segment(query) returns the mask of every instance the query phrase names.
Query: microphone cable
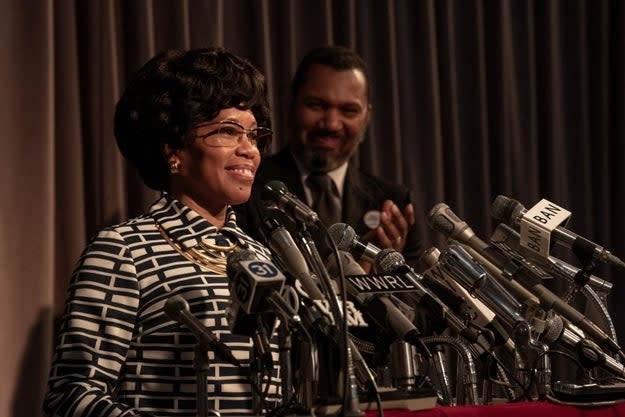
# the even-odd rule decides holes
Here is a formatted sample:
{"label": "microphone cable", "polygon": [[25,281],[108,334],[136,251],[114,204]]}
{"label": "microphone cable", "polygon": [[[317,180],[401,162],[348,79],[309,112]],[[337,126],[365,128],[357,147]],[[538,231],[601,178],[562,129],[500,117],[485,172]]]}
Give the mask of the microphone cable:
{"label": "microphone cable", "polygon": [[[330,246],[331,252],[331,256],[334,256],[337,264],[338,272],[338,283],[339,281],[343,313],[341,318],[342,322],[341,328],[342,332],[341,336],[345,347],[344,352],[345,357],[344,359],[346,367],[353,367],[353,356],[350,352],[350,336],[348,330],[347,307],[347,286],[344,269],[340,259],[338,247],[330,235],[327,227],[323,221],[319,220],[315,223],[321,230],[323,237]],[[370,372],[367,372],[367,377],[369,380],[369,386],[371,393],[375,398],[379,417],[384,417],[383,407],[380,394],[377,385]],[[351,384],[350,377],[353,377],[353,370],[348,373],[346,368],[345,373],[345,394],[350,388]],[[328,298],[333,298],[331,291]],[[326,275],[329,281],[329,276]],[[330,289],[333,286],[329,285]],[[354,344],[351,345],[356,348]]]}

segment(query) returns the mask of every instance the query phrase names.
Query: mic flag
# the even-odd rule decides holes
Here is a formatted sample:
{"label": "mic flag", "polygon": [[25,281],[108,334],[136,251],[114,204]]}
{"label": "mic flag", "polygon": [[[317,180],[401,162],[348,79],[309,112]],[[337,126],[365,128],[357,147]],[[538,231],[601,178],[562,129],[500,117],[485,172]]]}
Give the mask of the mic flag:
{"label": "mic flag", "polygon": [[227,274],[230,279],[230,291],[233,298],[233,304],[238,306],[244,313],[265,313],[272,312],[280,315],[283,319],[296,324],[300,324],[300,318],[294,306],[288,303],[281,295],[285,281],[285,277],[282,273],[271,261],[258,259],[252,250],[243,250],[229,255],[227,261]]}
{"label": "mic flag", "polygon": [[556,243],[571,249],[576,256],[584,263],[591,261],[601,261],[625,268],[624,262],[599,245],[573,233],[560,225],[565,217],[561,213],[565,210],[544,199],[528,211],[522,204],[515,200],[499,194],[493,202],[491,208],[493,218],[521,230],[521,245],[525,248],[543,256],[548,255],[548,239],[545,239],[545,230],[550,230],[550,236]]}
{"label": "mic flag", "polygon": [[268,309],[267,298],[273,295],[275,292],[280,293],[283,287],[285,281],[285,277],[279,269],[271,262],[257,259],[254,253],[249,250],[235,252],[228,256],[227,263],[227,273],[230,279],[231,294],[241,309],[247,313],[263,312]]}
{"label": "mic flag", "polygon": [[[365,309],[369,316],[380,328],[387,329],[391,329],[396,336],[405,341],[419,348],[430,357],[429,352],[420,339],[420,332],[409,319],[397,306],[388,295],[380,294],[363,293],[358,291],[350,281],[347,281],[347,291],[353,298],[357,300],[359,305]],[[339,270],[338,263],[342,264],[345,273],[351,275],[364,276],[365,272],[349,253],[343,251],[339,251],[339,260],[334,255],[328,256],[327,266],[328,272],[336,276]]]}
{"label": "mic flag", "polygon": [[529,290],[540,302],[541,307],[547,310],[554,310],[593,337],[600,341],[601,345],[625,358],[625,356],[619,345],[594,323],[553,293],[542,284],[540,278],[534,273],[532,269],[515,261],[511,261],[499,251],[490,246],[476,235],[467,223],[457,217],[447,204],[439,203],[433,207],[428,216],[428,222],[431,227],[448,237],[468,246],[493,264],[499,271],[498,276],[510,282],[517,282],[524,289]]}

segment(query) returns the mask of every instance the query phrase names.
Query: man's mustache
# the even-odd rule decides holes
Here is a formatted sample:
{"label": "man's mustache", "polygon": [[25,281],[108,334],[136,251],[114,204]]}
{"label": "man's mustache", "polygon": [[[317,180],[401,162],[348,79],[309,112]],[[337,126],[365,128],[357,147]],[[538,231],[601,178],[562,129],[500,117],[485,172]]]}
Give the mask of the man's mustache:
{"label": "man's mustache", "polygon": [[332,130],[323,129],[320,129],[313,131],[310,136],[314,138],[321,137],[327,137],[340,138],[340,132]]}

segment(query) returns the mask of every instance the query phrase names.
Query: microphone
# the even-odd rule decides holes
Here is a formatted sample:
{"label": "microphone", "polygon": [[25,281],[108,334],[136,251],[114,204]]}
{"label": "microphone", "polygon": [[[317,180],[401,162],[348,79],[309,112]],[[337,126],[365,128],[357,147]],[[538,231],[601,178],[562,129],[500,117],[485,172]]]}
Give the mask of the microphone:
{"label": "microphone", "polygon": [[495,316],[495,313],[478,299],[470,294],[463,286],[458,283],[450,276],[449,272],[443,269],[439,262],[441,253],[439,249],[434,246],[424,251],[419,260],[422,265],[424,265],[424,270],[422,275],[427,286],[428,280],[444,286],[455,295],[462,299],[462,304],[459,308],[462,316],[470,317],[473,322],[480,326],[484,327],[488,326]]}
{"label": "microphone", "polygon": [[255,252],[248,249],[231,253],[227,259],[226,271],[230,281],[230,290],[234,301],[246,313],[261,313],[274,312],[295,326],[302,323],[297,311],[281,295],[285,281],[285,277],[282,273],[271,261],[258,259]]}
{"label": "microphone", "polygon": [[268,237],[267,242],[269,247],[274,253],[287,272],[300,282],[305,291],[312,300],[322,300],[324,297],[311,273],[306,260],[296,244],[289,231],[276,219],[270,218],[265,221],[265,225],[268,230]]}
{"label": "microphone", "polygon": [[261,199],[274,202],[280,210],[296,221],[299,221],[306,224],[313,224],[319,222],[318,214],[304,203],[287,189],[283,182],[275,180],[265,184]]}
{"label": "microphone", "polygon": [[510,260],[501,253],[481,240],[464,221],[460,220],[446,203],[439,203],[432,208],[427,218],[429,225],[434,229],[455,240],[467,245],[485,258],[502,272],[498,275],[511,281],[515,280],[537,297],[542,307],[546,310],[553,309],[592,337],[599,340],[602,345],[611,351],[625,357],[619,346],[595,324],[574,308],[569,305],[541,284],[541,281],[530,267],[515,260]]}
{"label": "microphone", "polygon": [[[524,370],[528,365],[533,364],[540,359],[538,384],[538,395],[542,396],[549,385],[551,370],[550,360],[544,354],[548,348],[544,342],[535,340],[531,335],[532,328],[521,314],[521,304],[489,275],[483,267],[476,261],[459,245],[450,245],[444,250],[439,259],[442,267],[450,273],[454,279],[472,294],[475,294],[505,322],[511,329],[512,340],[514,344],[515,367],[519,370]],[[507,343],[506,347],[510,347]]]}
{"label": "microphone", "polygon": [[[251,261],[257,259],[256,254],[249,250],[235,252],[228,257],[226,267],[226,272],[230,280],[229,285],[229,289],[231,293],[232,302],[226,311],[226,316],[232,333],[249,336],[253,334],[257,324],[258,314],[250,314],[249,306],[246,311],[236,299],[236,296],[232,298],[234,276],[241,272],[240,261]],[[254,304],[250,300],[249,305]],[[275,320],[275,315],[271,320]],[[257,301],[255,304],[259,304]],[[241,292],[240,288],[238,291]]]}
{"label": "microphone", "polygon": [[230,290],[233,301],[227,312],[227,317],[232,333],[248,336],[252,338],[257,354],[267,371],[273,368],[273,363],[268,336],[275,325],[276,314],[280,315],[283,319],[291,324],[299,325],[301,320],[295,308],[288,304],[280,294],[285,282],[285,277],[271,261],[260,260],[252,250],[241,250],[230,254],[227,259],[226,270],[227,274],[230,279]]}
{"label": "microphone", "polygon": [[[420,337],[420,332],[411,321],[397,306],[387,295],[377,294],[367,294],[359,293],[357,289],[347,280],[345,280],[347,291],[367,313],[370,318],[382,329],[391,329],[393,333],[403,340],[418,347],[423,347]],[[342,263],[344,275],[365,275],[367,274],[348,252],[339,251],[339,261],[337,262],[336,256],[332,254],[328,257],[327,264],[328,273],[335,276],[339,275],[339,271],[338,262]]]}
{"label": "microphone", "polygon": [[580,361],[586,368],[590,369],[598,366],[620,377],[625,377],[625,366],[610,356],[605,354],[600,347],[590,340],[582,337],[574,331],[570,330],[570,324],[557,315],[555,315],[546,321],[544,330],[541,335],[541,341],[550,346],[555,342],[567,347],[578,354]]}
{"label": "microphone", "polygon": [[233,302],[226,310],[226,317],[231,333],[244,336],[250,337],[256,350],[256,355],[267,370],[273,369],[273,359],[270,344],[269,337],[275,325],[276,317],[274,313],[268,313],[246,314],[237,302]]}
{"label": "microphone", "polygon": [[468,245],[478,251],[489,251],[489,245],[478,237],[466,222],[459,219],[446,203],[437,203],[430,211],[427,217],[427,222],[432,229],[440,232],[447,237]]}
{"label": "microphone", "polygon": [[439,258],[441,254],[438,248],[432,247],[424,252],[420,260],[427,268],[423,273],[424,279],[438,282],[444,285],[456,295],[462,298],[461,315],[470,317],[471,322],[478,326],[493,332],[495,338],[494,343],[498,345],[503,345],[510,351],[514,351],[514,343],[510,338],[508,331],[499,317],[487,306],[481,301],[468,292],[463,286],[456,282],[447,270],[443,268],[439,262]]}
{"label": "microphone", "polygon": [[[625,263],[603,247],[576,234],[563,227],[559,226],[550,231],[555,243],[570,249],[577,255],[583,259],[588,258],[596,261],[600,261],[621,267],[625,267]],[[502,195],[498,195],[492,203],[491,209],[493,218],[519,229],[522,218],[527,211],[523,205],[518,201]]]}
{"label": "microphone", "polygon": [[172,319],[185,325],[195,336],[203,350],[210,350],[222,359],[236,366],[240,366],[239,362],[234,356],[229,347],[218,339],[216,335],[205,326],[191,313],[187,302],[181,295],[174,295],[167,300],[164,307],[164,312]]}
{"label": "microphone", "polygon": [[[533,256],[531,260],[539,266],[556,275],[562,277],[572,282],[581,287],[587,285],[597,292],[602,292],[607,294],[611,291],[613,284],[610,282],[594,275],[591,275],[559,259],[552,256],[545,258],[538,256]],[[491,237],[491,243],[514,258],[513,253],[523,254],[522,250],[519,233],[506,224],[500,223]],[[531,250],[526,253],[532,254]]]}
{"label": "microphone", "polygon": [[285,277],[279,269],[270,261],[260,260],[254,252],[250,250],[242,250],[231,253],[227,259],[226,272],[230,280],[230,287],[231,293],[235,300],[245,313],[255,313],[269,311],[268,298],[273,297],[281,291],[285,281]]}
{"label": "microphone", "polygon": [[[328,228],[328,234],[335,243],[339,250],[350,252],[356,260],[362,259],[374,264],[374,268],[377,272],[392,273],[401,266],[409,268],[405,263],[403,256],[399,253],[393,251],[395,255],[390,257],[398,262],[394,265],[386,265],[382,271],[376,269],[376,260],[380,255],[382,250],[373,244],[360,242],[355,230],[349,225],[344,223],[335,223]],[[440,307],[441,317],[443,319],[456,330],[460,333],[464,332],[466,337],[473,341],[477,340],[477,335],[463,325],[461,320],[455,317],[451,313],[451,309],[446,305],[432,293],[427,290],[419,283],[419,295],[405,293],[397,297],[404,302],[411,303],[420,302],[420,300],[426,292],[434,296],[438,301],[434,303],[434,308]]]}
{"label": "microphone", "polygon": [[[513,271],[503,270],[502,265],[505,266],[508,260],[501,252],[490,246],[476,235],[467,223],[457,217],[447,204],[443,203],[437,203],[430,211],[427,217],[427,221],[430,227],[446,236],[449,242],[456,242],[464,245],[469,248],[472,256],[485,266],[505,285],[523,299],[523,303],[535,308],[539,305],[539,301],[537,297],[522,285],[510,277]],[[529,269],[532,265],[526,265]]]}
{"label": "microphone", "polygon": [[357,261],[361,259],[372,262],[381,249],[370,243],[365,244],[359,241],[356,232],[350,225],[343,223],[335,223],[328,228],[328,234],[335,243],[338,250],[350,252]]}
{"label": "microphone", "polygon": [[[266,337],[267,331],[271,331],[275,325],[276,316],[270,312],[265,312],[252,314],[248,312],[234,299],[231,304],[226,310],[226,318],[232,333],[254,338],[255,344],[257,341],[264,346],[268,344],[268,336],[266,340],[257,340],[258,337]],[[236,257],[229,258],[231,264],[227,264],[227,273],[229,277],[235,275],[236,266],[237,261],[247,260],[249,261],[257,259],[255,255],[252,251],[247,250],[240,251]],[[232,287],[232,280],[229,286]]]}
{"label": "microphone", "polygon": [[415,287],[414,291],[398,294],[398,298],[407,303],[418,303],[424,306],[430,311],[440,311],[441,315],[449,326],[455,331],[468,340],[474,343],[478,341],[479,335],[474,329],[467,328],[461,319],[457,317],[447,305],[436,295],[422,284],[423,277],[414,271],[410,266],[406,264],[403,256],[398,252],[392,249],[388,248],[379,251],[373,260],[374,264],[374,269],[382,273],[395,274],[403,281]]}
{"label": "microphone", "polygon": [[521,304],[505,289],[488,274],[481,265],[472,258],[461,246],[455,245],[449,245],[444,249],[439,257],[440,264],[451,274],[455,281],[459,282],[469,293],[479,295],[479,299],[486,304],[489,308],[506,321],[506,323],[512,327],[517,323],[525,320],[520,312],[521,308]]}
{"label": "microphone", "polygon": [[[309,271],[306,261],[294,242],[289,232],[274,219],[265,224],[269,227],[269,246],[277,253],[280,260],[284,259],[285,269],[299,280],[307,294],[313,302],[305,307],[301,317],[306,321],[307,326],[316,330],[335,341],[337,345],[341,345],[335,325],[332,321],[332,314],[324,304],[329,304],[328,300],[321,292]],[[375,378],[357,347],[351,339],[347,337],[347,343],[349,347],[356,377],[373,392],[377,392]],[[347,367],[352,366],[347,363]]]}
{"label": "microphone", "polygon": [[444,320],[456,331],[472,342],[476,342],[479,336],[474,330],[467,328],[459,318],[454,315],[448,306],[420,282],[422,278],[409,267],[400,253],[390,249],[381,249],[370,243],[365,244],[360,242],[357,235],[352,227],[344,223],[335,223],[328,228],[328,234],[335,243],[338,249],[352,253],[356,260],[362,259],[373,263],[375,271],[386,273],[409,273],[408,282],[415,286],[416,291],[398,296],[402,301],[409,303],[422,303],[427,304],[435,310],[440,312]]}

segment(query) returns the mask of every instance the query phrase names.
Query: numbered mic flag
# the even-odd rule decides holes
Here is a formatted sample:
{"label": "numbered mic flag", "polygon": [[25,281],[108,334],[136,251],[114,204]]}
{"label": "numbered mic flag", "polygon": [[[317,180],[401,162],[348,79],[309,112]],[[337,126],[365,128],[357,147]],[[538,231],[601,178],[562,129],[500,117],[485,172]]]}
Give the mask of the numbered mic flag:
{"label": "numbered mic flag", "polygon": [[266,298],[275,291],[280,293],[285,281],[285,276],[273,263],[260,260],[245,260],[239,262],[238,272],[232,277],[231,288],[232,295],[241,308],[247,313],[261,312],[267,309]]}

